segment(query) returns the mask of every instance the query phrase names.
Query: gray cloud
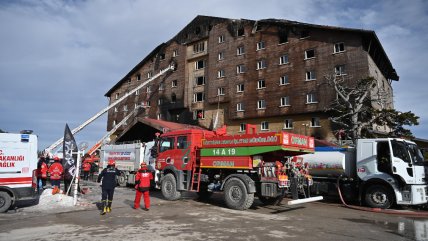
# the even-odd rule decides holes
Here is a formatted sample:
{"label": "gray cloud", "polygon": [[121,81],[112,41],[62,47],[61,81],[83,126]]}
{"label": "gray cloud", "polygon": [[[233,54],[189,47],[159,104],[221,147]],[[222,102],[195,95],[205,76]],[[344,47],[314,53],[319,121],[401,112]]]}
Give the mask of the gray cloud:
{"label": "gray cloud", "polygon": [[[279,18],[318,24],[367,29],[375,30],[400,77],[400,81],[393,83],[396,108],[403,111],[411,110],[421,117],[421,125],[412,129],[419,138],[428,138],[428,109],[423,103],[425,91],[428,86],[428,81],[424,80],[425,61],[428,56],[424,46],[428,39],[427,3],[423,1],[414,1],[410,4],[406,1],[354,1],[285,1],[275,0],[262,2],[258,1],[231,0],[199,1],[192,0],[184,1],[139,1],[133,0],[125,1],[103,0],[81,1],[4,1],[0,2],[0,29],[2,38],[0,48],[0,77],[2,94],[0,96],[0,128],[10,132],[17,132],[22,129],[32,129],[39,135],[40,149],[48,146],[63,135],[65,122],[73,129],[106,106],[108,102],[104,94],[152,50],[159,44],[170,39],[198,15],[205,15],[232,18],[262,19],[267,18]],[[106,116],[89,126],[76,136],[77,141],[88,141],[91,145],[106,132]]]}

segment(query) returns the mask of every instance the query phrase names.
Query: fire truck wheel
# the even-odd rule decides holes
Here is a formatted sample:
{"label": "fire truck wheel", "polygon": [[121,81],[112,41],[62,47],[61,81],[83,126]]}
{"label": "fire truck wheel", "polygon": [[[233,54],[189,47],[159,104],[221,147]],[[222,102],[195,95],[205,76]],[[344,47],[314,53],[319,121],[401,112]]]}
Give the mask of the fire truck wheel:
{"label": "fire truck wheel", "polygon": [[162,195],[163,195],[165,199],[170,200],[172,201],[177,200],[181,197],[181,192],[177,191],[176,179],[175,178],[173,174],[169,173],[170,174],[165,175],[163,179],[162,178],[161,187]]}
{"label": "fire truck wheel", "polygon": [[394,202],[394,198],[392,192],[386,187],[382,185],[374,185],[369,187],[368,187],[365,193],[365,200],[367,205],[373,208],[379,208],[386,209],[390,208],[393,204]]}
{"label": "fire truck wheel", "polygon": [[237,178],[230,178],[225,185],[224,194],[225,203],[229,208],[239,210],[244,210],[249,208],[253,204],[254,198],[254,193],[248,193],[245,185],[242,180],[241,180]]}
{"label": "fire truck wheel", "polygon": [[124,187],[127,185],[126,177],[125,173],[121,172],[119,176],[117,177],[117,181],[119,185],[119,186]]}
{"label": "fire truck wheel", "polygon": [[12,202],[11,196],[8,193],[4,192],[0,192],[0,213],[6,212],[10,207]]}

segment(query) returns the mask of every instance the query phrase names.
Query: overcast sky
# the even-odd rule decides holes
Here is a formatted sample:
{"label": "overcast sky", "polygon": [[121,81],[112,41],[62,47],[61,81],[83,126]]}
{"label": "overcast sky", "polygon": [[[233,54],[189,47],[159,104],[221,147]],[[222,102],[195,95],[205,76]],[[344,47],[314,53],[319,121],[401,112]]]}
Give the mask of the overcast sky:
{"label": "overcast sky", "polygon": [[[426,97],[428,90],[428,79],[425,75],[428,68],[428,1],[418,0],[341,1],[325,0],[314,1],[306,0],[267,0],[263,1],[247,0],[184,0],[180,1],[150,0],[145,1],[129,0],[92,0],[88,1],[70,0],[65,1],[55,0],[14,1],[3,0],[0,4],[0,129],[9,132],[18,132],[23,129],[32,129],[39,137],[39,148],[43,149],[62,137],[66,123],[73,129],[81,124],[107,105],[108,101],[104,94],[160,43],[168,41],[198,15],[204,15],[238,19],[242,18],[255,20],[269,18],[285,19],[309,23],[371,30],[375,31],[392,64],[400,77],[400,81],[393,83],[395,102],[395,109],[402,111],[411,111],[420,117],[420,125],[411,129],[416,137],[428,139],[428,106]],[[85,141],[92,145],[106,133],[107,116],[105,115],[74,136],[78,143]]]}

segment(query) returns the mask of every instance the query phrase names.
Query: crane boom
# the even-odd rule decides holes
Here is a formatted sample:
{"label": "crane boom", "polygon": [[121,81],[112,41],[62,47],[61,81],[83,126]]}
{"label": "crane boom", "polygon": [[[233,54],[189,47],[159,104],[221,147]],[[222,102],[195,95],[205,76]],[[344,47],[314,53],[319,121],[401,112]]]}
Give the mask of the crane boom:
{"label": "crane boom", "polygon": [[[152,81],[156,79],[160,76],[171,70],[174,70],[175,66],[172,64],[166,68],[160,71],[160,72],[138,86],[131,91],[130,91],[120,98],[108,106],[103,109],[79,126],[75,128],[71,131],[73,135],[77,133],[89,124],[98,118],[103,114],[118,104],[129,96],[148,84]],[[50,152],[61,144],[63,143],[63,137],[62,137],[44,150],[46,153],[50,153]]]}

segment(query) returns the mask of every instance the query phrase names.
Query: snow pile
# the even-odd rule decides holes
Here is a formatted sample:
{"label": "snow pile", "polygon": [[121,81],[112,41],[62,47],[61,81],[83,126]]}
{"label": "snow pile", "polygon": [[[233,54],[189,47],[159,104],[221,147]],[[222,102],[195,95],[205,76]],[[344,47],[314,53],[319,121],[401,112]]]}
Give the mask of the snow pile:
{"label": "snow pile", "polygon": [[39,198],[39,201],[37,205],[30,207],[26,208],[27,211],[53,211],[51,212],[65,211],[74,210],[78,207],[74,206],[73,197],[62,194],[57,193],[59,194],[52,195],[52,189],[48,188],[43,191]]}

